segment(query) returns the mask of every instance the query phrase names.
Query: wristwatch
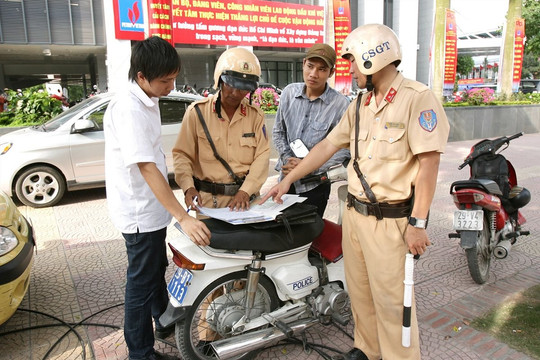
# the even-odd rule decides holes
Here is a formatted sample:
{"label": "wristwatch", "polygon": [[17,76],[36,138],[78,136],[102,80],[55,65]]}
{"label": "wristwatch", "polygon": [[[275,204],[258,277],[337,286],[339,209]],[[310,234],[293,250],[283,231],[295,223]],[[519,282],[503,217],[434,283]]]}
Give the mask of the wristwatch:
{"label": "wristwatch", "polygon": [[414,217],[410,217],[408,221],[408,223],[414,227],[424,229],[426,229],[427,225],[427,219],[421,219]]}

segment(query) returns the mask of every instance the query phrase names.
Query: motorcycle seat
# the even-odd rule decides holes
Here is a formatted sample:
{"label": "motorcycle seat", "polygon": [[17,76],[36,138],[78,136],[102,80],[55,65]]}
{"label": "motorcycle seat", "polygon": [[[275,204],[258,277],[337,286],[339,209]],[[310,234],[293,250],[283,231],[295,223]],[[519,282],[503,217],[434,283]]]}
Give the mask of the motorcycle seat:
{"label": "motorcycle seat", "polygon": [[311,251],[319,254],[326,259],[330,261],[335,263],[341,259],[343,255],[342,248],[342,227],[335,223],[325,219],[324,221],[325,225],[323,231],[313,242],[310,249]]}
{"label": "motorcycle seat", "polygon": [[528,189],[525,188],[520,186],[516,186],[511,189],[510,194],[509,200],[511,205],[516,209],[521,208],[528,204],[529,203],[531,199],[531,195]]}
{"label": "motorcycle seat", "polygon": [[486,192],[490,194],[501,196],[503,195],[498,185],[495,181],[487,179],[471,179],[467,180],[460,180],[453,182],[450,188],[451,195],[455,191],[473,188],[481,190]]}
{"label": "motorcycle seat", "polygon": [[270,254],[297,248],[310,243],[323,232],[324,222],[318,215],[315,220],[310,223],[291,225],[292,235],[292,242],[288,231],[285,226],[263,229],[255,228],[249,224],[233,225],[223,221],[211,218],[202,220],[207,226],[211,233],[210,245],[212,248],[235,251],[240,250],[250,250],[260,252],[263,254]]}

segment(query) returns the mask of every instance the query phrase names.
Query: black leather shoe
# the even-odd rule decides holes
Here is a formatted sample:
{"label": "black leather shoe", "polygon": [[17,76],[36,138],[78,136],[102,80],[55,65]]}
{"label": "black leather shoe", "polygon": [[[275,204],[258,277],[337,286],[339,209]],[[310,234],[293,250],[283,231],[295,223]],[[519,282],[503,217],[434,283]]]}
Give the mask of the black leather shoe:
{"label": "black leather shoe", "polygon": [[155,353],[151,355],[146,359],[151,360],[181,360],[180,358],[175,356],[163,354],[158,352],[155,352]]}
{"label": "black leather shoe", "polygon": [[174,333],[175,329],[175,324],[173,324],[168,327],[160,328],[156,328],[154,334],[155,339],[158,339],[163,340],[167,338],[172,334]]}
{"label": "black leather shoe", "polygon": [[353,348],[353,349],[343,355],[343,360],[369,360],[365,353],[359,349],[355,348]]}

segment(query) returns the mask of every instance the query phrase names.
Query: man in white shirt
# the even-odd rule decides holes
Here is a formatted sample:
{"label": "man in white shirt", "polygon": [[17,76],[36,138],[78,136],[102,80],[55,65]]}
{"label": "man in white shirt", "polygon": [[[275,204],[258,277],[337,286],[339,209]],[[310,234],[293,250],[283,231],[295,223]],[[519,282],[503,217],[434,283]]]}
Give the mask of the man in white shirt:
{"label": "man in white shirt", "polygon": [[106,183],[107,198],[110,216],[114,224],[122,233],[125,240],[128,258],[127,278],[125,294],[125,313],[124,336],[128,347],[130,360],[151,359],[174,359],[172,357],[155,352],[152,317],[156,325],[156,334],[168,332],[161,328],[158,319],[167,307],[168,297],[164,275],[168,263],[166,253],[166,229],[173,216],[195,244],[209,245],[210,232],[204,223],[190,216],[175,197],[167,181],[167,170],[161,142],[161,124],[158,97],[167,95],[174,87],[174,82],[181,66],[179,57],[174,47],[164,40],[154,36],[135,44],[132,49],[128,86],[111,101],[104,118]]}

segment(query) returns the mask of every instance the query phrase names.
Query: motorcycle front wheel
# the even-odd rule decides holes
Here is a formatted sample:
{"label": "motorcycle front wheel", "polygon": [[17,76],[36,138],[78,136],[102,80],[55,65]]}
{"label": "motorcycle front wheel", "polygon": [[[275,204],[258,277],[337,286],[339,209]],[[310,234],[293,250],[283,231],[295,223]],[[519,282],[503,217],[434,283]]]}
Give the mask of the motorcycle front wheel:
{"label": "motorcycle front wheel", "polygon": [[478,232],[477,236],[476,246],[466,250],[466,254],[470,275],[475,282],[479,284],[483,284],[488,280],[489,274],[491,257],[490,238],[490,230],[489,223],[485,215],[484,217],[483,230]]}
{"label": "motorcycle front wheel", "polygon": [[[231,326],[245,314],[244,300],[246,296],[247,278],[247,272],[243,271],[226,275],[213,282],[202,291],[189,310],[185,318],[176,324],[176,342],[182,359],[198,360],[217,359],[210,344],[214,341],[234,336],[231,332]],[[276,309],[279,305],[279,299],[272,283],[268,278],[260,276],[254,305],[249,318],[253,318]],[[248,352],[234,359],[239,360],[249,359],[255,356],[254,352]]]}

